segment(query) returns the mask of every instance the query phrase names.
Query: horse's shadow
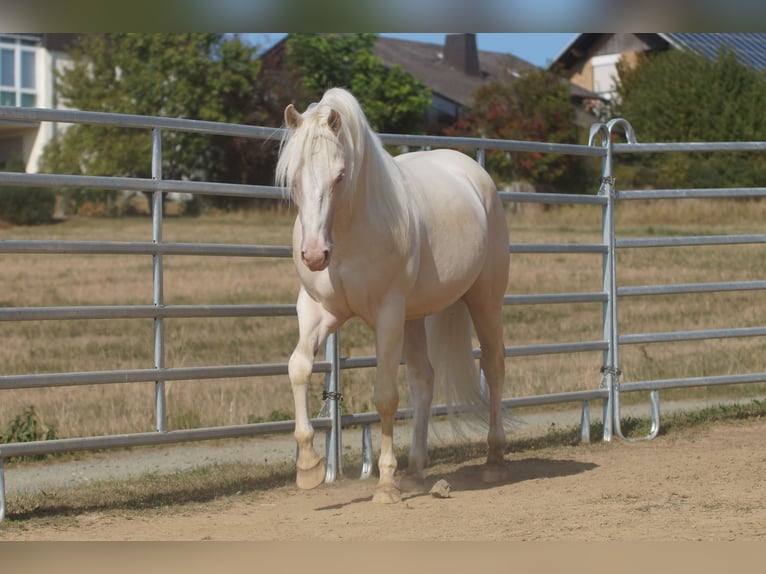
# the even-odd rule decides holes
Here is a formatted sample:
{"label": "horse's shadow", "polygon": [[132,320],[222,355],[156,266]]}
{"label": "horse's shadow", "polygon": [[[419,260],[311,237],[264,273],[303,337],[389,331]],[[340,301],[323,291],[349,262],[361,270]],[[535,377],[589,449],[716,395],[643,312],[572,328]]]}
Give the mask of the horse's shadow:
{"label": "horse's shadow", "polygon": [[539,458],[534,457],[506,462],[509,477],[498,482],[485,482],[482,478],[484,464],[470,464],[462,466],[452,472],[445,474],[434,473],[426,478],[426,488],[429,488],[440,479],[446,480],[454,492],[484,490],[526,481],[546,478],[550,479],[575,475],[592,470],[599,465],[592,463],[582,462],[574,460],[566,460]]}
{"label": "horse's shadow", "polygon": [[[484,464],[470,464],[464,465],[449,473],[432,472],[425,478],[425,493],[403,493],[403,500],[431,495],[427,493],[437,481],[444,480],[448,482],[453,493],[487,490],[531,480],[544,479],[551,479],[576,475],[593,470],[599,466],[597,464],[572,460],[562,460],[531,457],[524,459],[507,462],[508,478],[497,482],[486,482],[482,480]],[[317,508],[317,511],[340,509],[358,503],[367,503],[371,501],[371,497],[356,498],[343,503]]]}

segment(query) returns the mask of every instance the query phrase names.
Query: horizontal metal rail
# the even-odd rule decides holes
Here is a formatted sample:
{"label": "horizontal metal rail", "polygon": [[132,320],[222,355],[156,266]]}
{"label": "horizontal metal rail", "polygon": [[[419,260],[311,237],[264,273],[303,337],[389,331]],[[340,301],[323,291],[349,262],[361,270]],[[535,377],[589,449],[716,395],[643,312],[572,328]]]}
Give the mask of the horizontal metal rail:
{"label": "horizontal metal rail", "polygon": [[621,335],[618,342],[625,345],[667,342],[673,342],[699,340],[733,338],[756,337],[766,336],[766,327],[746,327],[742,328],[734,328],[662,332]]}
{"label": "horizontal metal rail", "polygon": [[760,141],[751,141],[747,142],[678,142],[656,143],[614,143],[613,148],[615,153],[659,153],[682,152],[739,152],[766,151],[766,142]]}
{"label": "horizontal metal rail", "polygon": [[505,357],[514,357],[542,355],[576,353],[598,351],[605,351],[608,347],[608,342],[603,339],[598,341],[586,341],[565,343],[506,346],[505,353]]}
{"label": "horizontal metal rail", "polygon": [[[604,351],[607,347],[607,341],[584,341],[580,342],[544,344],[513,346],[505,346],[505,357],[533,356],[542,355],[576,353],[598,351]],[[376,356],[368,354],[368,356],[346,357],[341,358],[339,362],[341,370],[367,368],[373,368],[377,366]],[[481,350],[477,348],[472,351],[474,359],[479,359],[481,355]],[[400,364],[405,364],[402,357]]]}
{"label": "horizontal metal rail", "polygon": [[553,304],[576,303],[602,303],[606,301],[608,296],[603,292],[594,292],[592,293],[564,293],[542,294],[508,295],[504,296],[504,305],[542,305]]}
{"label": "horizontal metal rail", "polygon": [[271,186],[174,180],[122,177],[26,173],[0,172],[0,185],[8,185],[117,191],[162,192],[185,193],[233,197],[244,197],[281,200],[286,198],[284,190]]}
{"label": "horizontal metal rail", "polygon": [[[287,374],[287,363],[273,363],[271,364],[239,365],[153,369],[141,369],[106,371],[90,371],[67,373],[48,373],[0,376],[0,390],[9,389],[52,387],[123,383],[136,383],[160,380],[167,381],[270,376]],[[506,347],[506,356],[518,356],[578,352],[597,350],[603,350],[605,343],[600,341],[535,345],[515,347]],[[342,357],[338,363],[341,370],[377,367],[377,360],[374,356]],[[317,360],[314,364],[313,373],[326,373],[330,371],[330,362]],[[481,352],[477,349],[473,354],[478,358]]]}
{"label": "horizontal metal rail", "polygon": [[243,257],[269,257],[288,258],[292,256],[292,247],[277,245],[249,245],[204,243],[138,242],[31,240],[0,240],[0,253],[47,254],[142,255],[181,255]]}
{"label": "horizontal metal rail", "polygon": [[78,320],[122,319],[167,318],[201,318],[224,317],[265,317],[296,316],[296,308],[295,304],[259,304],[257,305],[167,305],[163,306],[145,305],[54,307],[30,307],[0,308],[0,321]]}
{"label": "horizontal metal rail", "polygon": [[639,238],[617,239],[616,244],[617,248],[637,248],[660,247],[704,246],[717,245],[730,245],[757,244],[766,243],[766,234],[744,234],[742,235],[717,235],[695,236],[681,236],[649,238]]}
{"label": "horizontal metal rail", "polygon": [[686,388],[710,386],[723,385],[750,384],[762,383],[766,382],[766,372],[755,373],[707,376],[688,378],[662,379],[621,383],[620,386],[621,391],[631,392]]}
{"label": "horizontal metal rail", "polygon": [[698,293],[721,292],[760,290],[766,289],[766,281],[744,281],[697,283],[658,285],[635,286],[625,286],[617,288],[617,295],[621,297],[658,295],[668,295]]}
{"label": "horizontal metal rail", "polygon": [[[160,129],[164,130],[271,140],[281,142],[285,129],[275,128],[222,123],[206,121],[125,114],[37,108],[23,108],[0,106],[0,117],[7,121],[51,122],[74,123],[126,128],[149,129]],[[535,142],[516,140],[505,140],[468,137],[454,137],[382,133],[378,135],[384,144],[414,147],[455,147],[477,149],[494,149],[504,151],[518,151],[567,154],[597,157],[603,156],[605,152],[602,148],[575,144],[561,144],[546,142]]]}
{"label": "horizontal metal rail", "polygon": [[502,201],[508,203],[518,202],[531,203],[560,204],[570,204],[605,205],[607,200],[604,196],[594,195],[562,194],[558,193],[512,192],[497,192]]}
{"label": "horizontal metal rail", "polygon": [[513,243],[509,245],[510,253],[525,254],[540,254],[544,253],[565,254],[584,254],[589,253],[602,254],[607,252],[607,246],[600,244],[581,244],[559,243],[537,244],[525,244]]}
{"label": "horizontal metal rail", "polygon": [[[580,402],[605,399],[608,393],[607,389],[594,389],[596,390],[577,391],[521,397],[515,397],[503,399],[502,404],[503,408],[508,409],[557,404],[572,402]],[[341,418],[344,427],[359,425],[368,425],[380,422],[380,416],[375,410],[362,413],[344,414]],[[431,410],[431,416],[446,416],[471,411],[471,408],[467,408],[463,405],[434,405]],[[411,408],[403,408],[398,410],[395,416],[396,420],[407,420],[412,418],[415,410]]]}
{"label": "horizontal metal rail", "polygon": [[[7,444],[0,443],[0,458],[44,455],[80,451],[162,445],[185,442],[213,440],[280,433],[293,432],[295,424],[293,420],[229,426],[174,430],[163,432],[150,432],[90,437],[58,439]],[[318,429],[329,428],[330,418],[314,418],[311,423]]]}
{"label": "horizontal metal rail", "polygon": [[524,152],[554,153],[594,157],[602,157],[605,153],[603,149],[584,145],[514,140],[504,140],[487,138],[436,136],[397,134],[378,134],[383,144],[412,147],[442,147]]}
{"label": "horizontal metal rail", "polygon": [[660,199],[721,198],[738,198],[761,197],[766,196],[766,187],[755,187],[753,188],[707,188],[685,189],[658,189],[636,190],[622,190],[615,193],[617,200],[624,200]]}
{"label": "horizontal metal rail", "polygon": [[0,117],[6,121],[52,122],[73,123],[125,128],[150,129],[158,128],[172,131],[262,139],[270,139],[281,140],[284,130],[280,128],[274,128],[178,118],[72,110],[59,109],[0,106]]}
{"label": "horizontal metal rail", "polygon": [[608,395],[607,389],[596,389],[592,390],[565,392],[539,395],[526,397],[519,397],[504,399],[502,402],[504,408],[518,408],[534,406],[540,406],[570,402],[580,402],[606,399]]}
{"label": "horizontal metal rail", "polygon": [[[262,363],[264,364],[191,367],[152,369],[135,369],[108,371],[95,371],[64,373],[49,373],[0,376],[0,390],[11,389],[34,388],[145,382],[236,378],[287,375],[287,363]],[[315,361],[313,372],[329,373],[331,365],[328,361]]]}

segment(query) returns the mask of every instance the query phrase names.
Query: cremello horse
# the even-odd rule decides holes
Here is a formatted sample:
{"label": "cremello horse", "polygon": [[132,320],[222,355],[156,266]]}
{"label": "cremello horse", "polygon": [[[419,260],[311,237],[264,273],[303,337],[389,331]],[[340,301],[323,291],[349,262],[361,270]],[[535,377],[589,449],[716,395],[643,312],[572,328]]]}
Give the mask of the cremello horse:
{"label": "cremello horse", "polygon": [[293,257],[301,285],[297,301],[299,340],[288,364],[295,403],[295,436],[298,444],[297,483],[300,488],[314,488],[325,480],[325,461],[315,451],[307,401],[307,388],[315,356],[329,335],[351,317],[360,317],[375,331],[377,370],[373,401],[381,418],[382,434],[378,482],[373,499],[377,502],[398,502],[402,496],[394,475],[397,464],[393,448],[394,420],[398,406],[397,373],[403,351],[414,409],[413,436],[408,469],[401,486],[423,487],[427,450],[428,425],[435,377],[456,388],[479,389],[479,373],[472,356],[471,319],[481,345],[481,365],[489,386],[488,456],[484,480],[501,480],[505,472],[501,398],[505,371],[501,308],[508,280],[509,253],[507,221],[492,178],[472,158],[450,149],[408,153],[392,158],[370,128],[357,100],[345,90],[332,88],[302,115],[290,104],[283,113],[288,130],[282,144],[276,172],[277,185],[287,189],[298,209],[293,235]]}

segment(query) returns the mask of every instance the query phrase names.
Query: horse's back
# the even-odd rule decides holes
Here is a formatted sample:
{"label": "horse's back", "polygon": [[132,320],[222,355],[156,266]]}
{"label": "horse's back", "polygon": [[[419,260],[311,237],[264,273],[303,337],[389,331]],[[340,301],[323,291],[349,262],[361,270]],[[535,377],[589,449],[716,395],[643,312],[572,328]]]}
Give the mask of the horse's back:
{"label": "horse's back", "polygon": [[[440,174],[447,176],[457,182],[468,184],[468,188],[478,195],[485,206],[489,208],[497,198],[494,182],[487,172],[472,158],[463,153],[449,149],[439,149],[435,150],[412,152],[400,155],[395,158],[400,167],[404,170],[408,178],[430,178]],[[450,190],[441,190],[426,181],[425,194],[433,193],[433,199],[437,200]]]}
{"label": "horse's back", "polygon": [[493,180],[483,167],[472,158],[458,151],[447,149],[413,152],[397,156],[396,160],[410,185],[411,196],[422,210],[425,219],[433,219],[427,223],[440,230],[445,230],[445,222],[455,221],[457,228],[448,229],[449,233],[460,236],[460,232],[469,233],[480,228],[486,233],[488,242],[508,242],[508,234],[504,211]]}

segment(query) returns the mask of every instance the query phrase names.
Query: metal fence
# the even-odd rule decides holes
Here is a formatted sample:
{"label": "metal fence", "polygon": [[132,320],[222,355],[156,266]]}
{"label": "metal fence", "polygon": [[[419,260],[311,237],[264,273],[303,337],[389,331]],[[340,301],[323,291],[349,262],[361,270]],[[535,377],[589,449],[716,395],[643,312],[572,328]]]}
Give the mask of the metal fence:
{"label": "metal fence", "polygon": [[[152,179],[16,173],[0,173],[0,194],[4,185],[151,192],[153,196],[152,242],[0,240],[0,253],[150,255],[153,261],[153,300],[151,305],[0,308],[0,321],[149,318],[154,322],[154,363],[153,368],[62,373],[0,375],[0,390],[119,383],[155,382],[155,432],[0,444],[0,521],[5,515],[6,503],[3,464],[5,458],[87,450],[163,444],[292,432],[295,422],[289,421],[178,430],[166,429],[165,385],[166,381],[287,375],[287,363],[166,368],[164,319],[184,317],[271,317],[295,315],[295,305],[165,305],[163,294],[163,255],[191,255],[247,257],[290,257],[290,246],[241,245],[163,242],[163,194],[170,192],[275,199],[283,199],[283,192],[275,187],[165,180],[162,173],[162,131],[180,131],[259,139],[280,138],[280,129],[165,118],[73,111],[0,107],[0,120],[90,124],[150,130],[152,135]],[[587,146],[516,141],[381,134],[385,144],[413,147],[454,147],[474,150],[481,163],[486,150],[569,154],[602,158],[602,177],[594,186],[595,195],[498,192],[504,201],[556,204],[587,204],[600,206],[603,214],[602,242],[587,244],[510,244],[510,253],[553,254],[589,253],[601,256],[603,287],[599,292],[506,295],[506,305],[590,303],[602,305],[603,336],[600,340],[506,347],[506,357],[512,357],[600,351],[603,355],[602,384],[592,390],[504,399],[505,408],[573,402],[582,404],[581,438],[590,441],[590,401],[603,400],[604,440],[624,436],[620,427],[620,394],[627,391],[650,391],[652,428],[647,438],[654,438],[659,428],[659,391],[667,388],[766,382],[766,373],[620,383],[619,346],[641,343],[766,335],[766,327],[622,335],[617,330],[617,299],[661,294],[766,289],[766,281],[616,287],[617,249],[686,245],[765,243],[766,235],[616,239],[614,220],[615,203],[622,200],[689,197],[763,197],[766,188],[670,190],[616,190],[612,167],[615,153],[722,151],[766,151],[766,142],[658,144],[637,144],[631,125],[623,119],[593,125]],[[338,336],[329,338],[324,359],[316,361],[313,372],[325,373],[324,407],[312,424],[326,431],[327,481],[332,482],[340,472],[342,427],[363,425],[363,477],[369,476],[373,465],[370,425],[379,421],[376,413],[341,414],[341,370],[375,367],[375,356],[340,358]],[[447,406],[434,406],[434,414],[446,414]],[[403,408],[398,418],[408,418],[411,413]],[[627,143],[614,143],[623,136]]]}

